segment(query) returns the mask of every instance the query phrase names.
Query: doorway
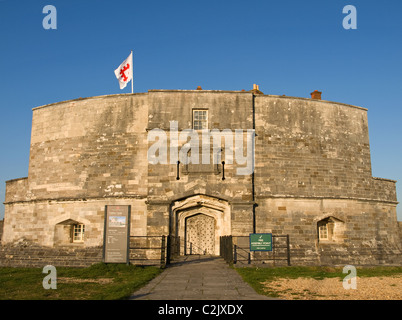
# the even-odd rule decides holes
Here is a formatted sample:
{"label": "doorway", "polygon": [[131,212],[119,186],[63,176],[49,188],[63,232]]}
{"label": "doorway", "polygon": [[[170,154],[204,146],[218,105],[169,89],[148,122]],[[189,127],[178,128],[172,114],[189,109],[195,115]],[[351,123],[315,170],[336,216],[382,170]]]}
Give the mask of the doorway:
{"label": "doorway", "polygon": [[186,233],[186,254],[215,254],[215,220],[213,217],[200,213],[191,216],[186,218],[185,235]]}
{"label": "doorway", "polygon": [[193,254],[206,254],[219,255],[220,251],[220,237],[231,233],[231,220],[230,207],[229,203],[225,200],[220,199],[205,195],[195,195],[190,197],[182,198],[173,202],[171,208],[170,234],[180,238],[180,254],[190,254],[190,249]]}

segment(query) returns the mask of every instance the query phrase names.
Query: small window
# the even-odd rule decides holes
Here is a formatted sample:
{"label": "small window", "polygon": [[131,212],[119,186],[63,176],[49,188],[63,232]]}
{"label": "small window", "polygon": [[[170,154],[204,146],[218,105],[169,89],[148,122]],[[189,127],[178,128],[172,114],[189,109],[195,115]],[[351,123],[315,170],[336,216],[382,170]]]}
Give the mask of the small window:
{"label": "small window", "polygon": [[73,242],[75,243],[79,242],[83,242],[84,240],[85,225],[83,224],[76,224],[74,225],[73,226]]}
{"label": "small window", "polygon": [[328,223],[325,221],[318,223],[318,227],[319,239],[322,240],[328,240]]}
{"label": "small window", "polygon": [[331,216],[317,222],[318,241],[322,241],[324,243],[342,243],[345,238],[344,231],[345,233],[345,223],[342,221],[332,216]]}
{"label": "small window", "polygon": [[207,129],[208,127],[208,111],[206,110],[193,110],[193,128],[194,130],[198,130]]}

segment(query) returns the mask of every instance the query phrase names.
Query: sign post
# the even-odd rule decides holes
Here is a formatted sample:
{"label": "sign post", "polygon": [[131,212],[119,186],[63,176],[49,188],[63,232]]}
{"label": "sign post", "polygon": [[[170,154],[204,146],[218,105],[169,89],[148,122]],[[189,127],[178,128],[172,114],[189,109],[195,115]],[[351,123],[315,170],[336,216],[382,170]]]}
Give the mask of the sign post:
{"label": "sign post", "polygon": [[103,258],[105,263],[125,263],[129,264],[129,247],[130,225],[131,205],[114,205],[108,206],[108,204],[105,208],[104,237]]}
{"label": "sign post", "polygon": [[270,233],[253,233],[255,234],[250,234],[249,238],[250,240],[250,251],[272,251],[272,234]]}

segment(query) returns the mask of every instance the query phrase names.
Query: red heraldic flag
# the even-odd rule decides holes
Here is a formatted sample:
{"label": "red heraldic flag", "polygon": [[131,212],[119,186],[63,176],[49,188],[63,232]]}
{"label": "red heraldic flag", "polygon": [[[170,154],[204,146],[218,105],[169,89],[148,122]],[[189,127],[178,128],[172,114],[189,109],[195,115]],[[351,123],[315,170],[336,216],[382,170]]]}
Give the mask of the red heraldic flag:
{"label": "red heraldic flag", "polygon": [[114,72],[119,82],[120,88],[120,89],[124,89],[129,81],[132,81],[133,75],[133,62],[132,51],[131,53],[127,59],[117,68]]}

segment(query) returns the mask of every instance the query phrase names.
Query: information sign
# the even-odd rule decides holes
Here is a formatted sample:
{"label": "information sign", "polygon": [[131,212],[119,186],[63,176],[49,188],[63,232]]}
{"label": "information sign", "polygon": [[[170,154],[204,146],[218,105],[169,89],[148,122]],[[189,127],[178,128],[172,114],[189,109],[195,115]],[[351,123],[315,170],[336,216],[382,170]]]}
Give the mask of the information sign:
{"label": "information sign", "polygon": [[253,233],[255,234],[250,234],[250,251],[272,251],[272,234],[270,233]]}
{"label": "information sign", "polygon": [[129,254],[130,218],[131,206],[127,205],[107,205],[105,208],[104,239],[103,256],[105,263],[129,263]]}

